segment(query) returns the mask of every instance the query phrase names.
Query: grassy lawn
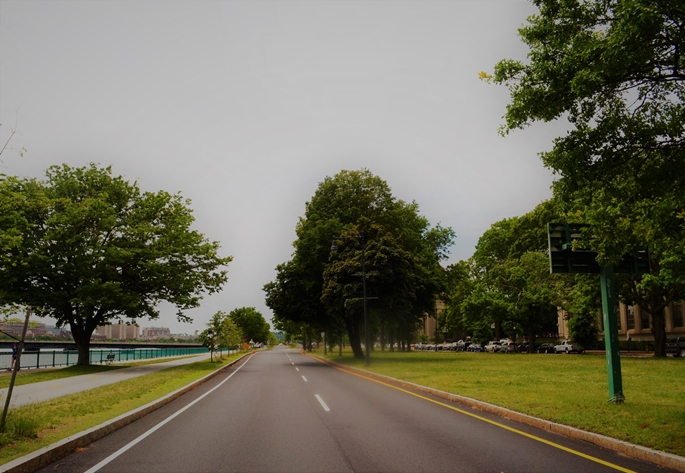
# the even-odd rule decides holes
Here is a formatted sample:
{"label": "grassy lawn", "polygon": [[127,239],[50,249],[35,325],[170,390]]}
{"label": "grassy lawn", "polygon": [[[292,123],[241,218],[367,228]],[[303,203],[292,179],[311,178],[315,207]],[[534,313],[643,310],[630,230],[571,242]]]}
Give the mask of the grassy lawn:
{"label": "grassy lawn", "polygon": [[205,361],[174,367],[136,378],[44,402],[20,407],[9,411],[5,432],[0,433],[0,464],[4,464],[14,459],[111,419],[162,397],[218,369],[242,354],[236,354],[213,362]]}
{"label": "grassy lawn", "polygon": [[677,359],[633,358],[623,357],[621,361],[624,393],[627,399],[624,404],[608,404],[606,358],[602,355],[544,355],[481,353],[406,353],[372,352],[370,367],[365,368],[362,360],[355,360],[350,351],[339,357],[336,350],[328,359],[399,379],[476,399],[542,418],[678,455],[685,456],[685,361]]}
{"label": "grassy lawn", "polygon": [[[20,370],[17,374],[15,385],[16,386],[65,378],[76,376],[92,374],[116,369],[168,362],[185,357],[171,357],[169,358],[161,358],[149,359],[137,362],[118,363],[113,365],[95,364],[87,366],[73,366],[60,368],[36,370]],[[11,376],[11,372],[7,371],[0,374],[0,389],[9,387]]]}

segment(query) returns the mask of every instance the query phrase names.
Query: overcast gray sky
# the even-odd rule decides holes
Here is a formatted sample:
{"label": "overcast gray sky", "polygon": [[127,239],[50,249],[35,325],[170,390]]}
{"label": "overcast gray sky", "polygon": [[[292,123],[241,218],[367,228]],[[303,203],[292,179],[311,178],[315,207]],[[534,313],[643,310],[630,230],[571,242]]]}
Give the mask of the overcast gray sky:
{"label": "overcast gray sky", "polygon": [[0,0],[0,139],[3,143],[16,125],[17,132],[10,145],[29,150],[23,158],[13,149],[3,153],[0,173],[41,178],[49,165],[65,163],[77,167],[93,162],[112,166],[114,173],[139,182],[142,189],[178,192],[192,200],[197,229],[222,244],[222,254],[233,256],[227,285],[220,294],[205,298],[201,308],[191,311],[194,324],[178,324],[172,307],[163,306],[159,321],[141,321],[141,326],[169,326],[173,333],[201,331],[213,312],[253,305],[270,320],[272,314],[264,303],[263,285],[275,278],[275,266],[290,259],[295,225],[321,180],[342,170],[366,168],[387,181],[397,198],[416,202],[431,223],[452,227],[458,236],[448,264],[471,256],[479,236],[495,221],[526,213],[551,195],[552,174],[543,167],[536,153],[550,148],[552,138],[562,133],[560,124],[540,125],[502,137],[497,134],[509,96],[506,88],[479,82],[478,71],[489,71],[500,58],[525,59],[527,50],[515,33],[536,8],[526,0],[315,1],[263,0],[237,1],[64,1]]}

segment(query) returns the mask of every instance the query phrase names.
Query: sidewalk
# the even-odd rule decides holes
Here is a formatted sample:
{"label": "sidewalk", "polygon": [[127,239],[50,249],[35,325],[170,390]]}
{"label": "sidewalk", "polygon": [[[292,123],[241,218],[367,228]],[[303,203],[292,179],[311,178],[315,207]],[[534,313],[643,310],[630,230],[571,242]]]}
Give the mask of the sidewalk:
{"label": "sidewalk", "polygon": [[[99,373],[65,378],[42,382],[23,385],[14,387],[10,404],[12,408],[48,400],[91,389],[159,371],[171,367],[194,363],[210,357],[210,353],[206,353],[166,362],[123,368]],[[9,388],[2,388],[0,392],[0,399],[4,403]]]}

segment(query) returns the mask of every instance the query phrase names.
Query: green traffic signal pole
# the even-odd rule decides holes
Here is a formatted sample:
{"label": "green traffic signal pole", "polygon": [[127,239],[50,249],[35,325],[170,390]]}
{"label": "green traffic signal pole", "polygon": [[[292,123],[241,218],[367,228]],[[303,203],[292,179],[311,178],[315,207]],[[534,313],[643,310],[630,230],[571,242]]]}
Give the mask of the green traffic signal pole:
{"label": "green traffic signal pole", "polygon": [[610,398],[608,402],[623,403],[625,399],[623,392],[619,349],[618,332],[617,305],[614,270],[613,266],[600,266],[600,272],[603,318],[605,333],[605,342],[608,378],[609,394]]}

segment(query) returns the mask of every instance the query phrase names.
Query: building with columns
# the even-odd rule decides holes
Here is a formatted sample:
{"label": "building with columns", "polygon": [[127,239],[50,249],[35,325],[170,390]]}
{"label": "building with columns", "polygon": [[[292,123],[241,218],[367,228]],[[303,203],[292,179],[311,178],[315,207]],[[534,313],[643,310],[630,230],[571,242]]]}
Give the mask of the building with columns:
{"label": "building with columns", "polygon": [[[628,340],[628,336],[631,341],[653,341],[654,338],[651,332],[651,315],[636,306],[619,303],[618,326],[619,340]],[[677,336],[681,336],[685,335],[685,301],[674,301],[667,306],[665,310],[665,321],[667,337]],[[560,310],[558,322],[559,332],[559,337],[563,339],[569,339],[568,323],[565,311]],[[603,332],[603,326],[601,312],[598,316],[600,331]]]}

